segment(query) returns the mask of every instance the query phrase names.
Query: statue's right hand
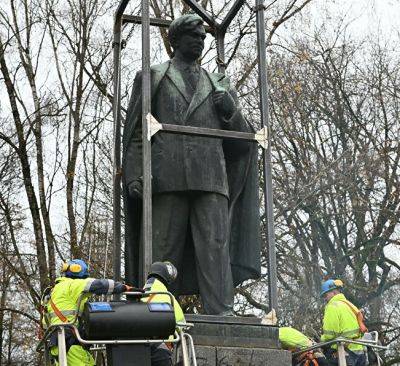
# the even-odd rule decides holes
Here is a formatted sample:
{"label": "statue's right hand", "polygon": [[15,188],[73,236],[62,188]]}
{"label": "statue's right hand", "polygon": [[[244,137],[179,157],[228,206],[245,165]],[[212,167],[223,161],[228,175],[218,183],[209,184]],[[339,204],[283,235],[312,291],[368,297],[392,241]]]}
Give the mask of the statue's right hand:
{"label": "statue's right hand", "polygon": [[129,195],[132,199],[142,199],[143,197],[143,182],[141,177],[133,181],[128,185]]}

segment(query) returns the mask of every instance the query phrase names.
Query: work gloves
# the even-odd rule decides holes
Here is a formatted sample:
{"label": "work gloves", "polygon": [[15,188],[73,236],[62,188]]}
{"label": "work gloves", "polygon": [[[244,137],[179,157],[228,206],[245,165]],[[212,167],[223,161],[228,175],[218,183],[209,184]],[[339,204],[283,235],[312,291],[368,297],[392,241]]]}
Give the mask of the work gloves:
{"label": "work gloves", "polygon": [[139,292],[144,293],[144,290],[141,288],[134,287],[126,284],[124,285],[125,287],[125,292]]}

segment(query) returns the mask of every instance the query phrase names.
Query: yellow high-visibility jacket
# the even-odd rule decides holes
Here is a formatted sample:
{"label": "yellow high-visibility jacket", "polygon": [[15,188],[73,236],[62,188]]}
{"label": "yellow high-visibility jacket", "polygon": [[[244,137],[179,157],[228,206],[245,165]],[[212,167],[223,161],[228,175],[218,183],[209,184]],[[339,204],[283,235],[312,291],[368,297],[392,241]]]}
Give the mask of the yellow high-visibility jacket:
{"label": "yellow high-visibility jacket", "polygon": [[309,338],[299,331],[293,328],[289,327],[280,327],[279,330],[279,339],[284,350],[297,351],[310,347],[313,343]]}
{"label": "yellow high-visibility jacket", "polygon": [[[321,341],[325,342],[336,338],[341,337],[352,339],[357,339],[362,337],[356,315],[354,313],[347,303],[348,301],[343,294],[340,293],[332,297],[326,305],[323,320],[323,334],[321,337]],[[365,348],[361,345],[353,344],[348,344],[347,348],[353,351],[361,351]],[[337,345],[333,345],[332,348],[336,349]],[[350,303],[355,309],[357,307]]]}
{"label": "yellow high-visibility jacket", "polygon": [[[166,292],[168,291],[165,285],[159,280],[151,276],[147,281],[143,289],[147,292]],[[166,303],[171,303],[170,297],[168,295],[164,295],[160,294],[161,295],[156,295],[141,299],[143,302]],[[185,319],[183,311],[178,302],[174,296],[174,302],[173,306],[174,306],[175,319],[177,323],[181,323],[185,322]]]}
{"label": "yellow high-visibility jacket", "polygon": [[[77,314],[83,311],[84,305],[92,294],[106,294],[121,293],[126,289],[124,284],[108,279],[84,278],[86,279],[63,277],[56,278],[56,283],[51,292],[50,298],[56,308],[67,320],[67,322],[72,322],[75,318]],[[47,311],[46,318],[47,325],[58,324],[63,323],[63,320],[56,314],[49,300],[46,304]],[[83,294],[79,310],[78,307],[78,303],[79,297]]]}
{"label": "yellow high-visibility jacket", "polygon": [[[90,293],[82,299],[79,310],[77,307],[78,299],[83,292],[87,292],[93,279],[89,278],[83,279],[74,279],[66,277],[61,277],[56,279],[56,283],[51,293],[51,298],[59,311],[67,318],[68,322],[72,322],[79,311],[82,311],[85,304],[91,294]],[[64,322],[58,317],[49,303],[47,303],[47,315],[49,318],[49,324],[60,324]]]}

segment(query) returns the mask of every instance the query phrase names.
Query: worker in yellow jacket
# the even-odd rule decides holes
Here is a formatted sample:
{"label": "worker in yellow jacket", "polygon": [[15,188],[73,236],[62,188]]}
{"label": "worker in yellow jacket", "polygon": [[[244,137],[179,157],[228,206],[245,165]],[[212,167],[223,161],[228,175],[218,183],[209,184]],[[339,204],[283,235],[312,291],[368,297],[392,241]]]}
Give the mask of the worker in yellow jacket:
{"label": "worker in yellow jacket", "polygon": [[[304,350],[304,349],[308,348],[314,344],[312,340],[305,335],[299,331],[291,327],[280,327],[279,330],[279,339],[283,349],[291,351],[292,353]],[[325,366],[329,365],[320,349],[316,349],[311,351],[306,351],[292,358],[293,366]]]}
{"label": "worker in yellow jacket", "polygon": [[[340,337],[342,337],[354,340],[360,339],[367,330],[363,321],[363,317],[361,312],[355,305],[348,301],[342,292],[343,284],[341,280],[335,280],[329,279],[322,284],[321,291],[321,295],[326,302],[323,321],[323,334],[321,338],[322,343]],[[362,366],[366,365],[366,351],[364,346],[352,343],[346,344],[346,360],[348,366]],[[337,351],[337,345],[333,344],[328,350],[326,354],[333,365],[338,365]]]}
{"label": "worker in yellow jacket", "polygon": [[[171,263],[166,261],[167,262],[156,262],[151,265],[147,280],[144,288],[145,292],[168,292],[168,286],[172,284],[176,279],[178,274],[175,266]],[[172,358],[171,345],[163,343],[151,345],[151,366],[168,366],[172,365]],[[142,301],[156,303],[171,303],[171,299],[170,296],[162,294],[151,294],[147,297],[142,298]],[[173,296],[173,304],[176,323],[185,323],[185,319],[184,314],[177,300]]]}
{"label": "worker in yellow jacket", "polygon": [[[99,279],[89,278],[88,266],[83,260],[75,259],[63,264],[61,271],[63,276],[56,279],[56,283],[47,297],[43,305],[45,310],[43,322],[45,328],[51,325],[66,323],[71,323],[75,321],[74,325],[79,326],[79,318],[77,317],[83,310],[84,305],[92,294],[116,294],[131,290],[133,288],[127,285],[108,279]],[[76,338],[71,328],[65,327],[65,337],[67,352],[67,366],[91,366],[95,365],[95,361],[89,351],[80,344]],[[57,366],[58,352],[57,335],[55,331],[50,338],[50,349]],[[83,293],[79,306],[78,301]]]}

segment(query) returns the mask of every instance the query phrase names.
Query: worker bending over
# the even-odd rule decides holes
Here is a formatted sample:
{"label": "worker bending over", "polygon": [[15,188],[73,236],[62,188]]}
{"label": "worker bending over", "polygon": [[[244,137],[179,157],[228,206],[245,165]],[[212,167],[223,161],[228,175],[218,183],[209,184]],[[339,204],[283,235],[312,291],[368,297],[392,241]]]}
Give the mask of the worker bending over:
{"label": "worker bending over", "polygon": [[[44,305],[44,317],[43,321],[46,326],[73,322],[82,311],[85,303],[92,294],[100,295],[103,294],[118,294],[126,291],[130,291],[133,287],[108,279],[99,279],[89,278],[88,266],[83,260],[75,259],[63,264],[61,272],[63,276],[56,279],[56,284],[51,290],[49,296],[46,296],[46,301]],[[95,361],[89,351],[84,348],[77,340],[72,329],[67,327],[65,329],[65,337],[67,353],[67,366],[90,366],[95,365]],[[51,353],[55,360],[55,364],[58,365],[58,355],[57,332],[53,332],[50,338],[50,347]],[[83,293],[84,295],[78,310],[78,300]],[[78,318],[75,324],[79,328]]]}
{"label": "worker bending over", "polygon": [[[335,280],[329,279],[322,284],[321,291],[321,295],[326,302],[323,321],[323,334],[320,341],[324,342],[329,341],[339,337],[349,338],[355,340],[360,339],[367,330],[364,323],[361,311],[347,299],[342,292],[343,284],[341,280]],[[348,343],[345,348],[346,352],[346,361],[348,366],[362,366],[366,365],[366,350],[364,346],[352,343]],[[333,344],[325,353],[332,365],[338,365],[337,345]]]}
{"label": "worker bending over", "polygon": [[[144,288],[145,292],[168,292],[168,287],[177,279],[177,269],[171,262],[156,262],[151,265],[147,280]],[[158,343],[160,344],[153,344],[151,351],[151,366],[168,366],[172,365],[172,344]],[[168,295],[160,294],[153,294],[143,298],[142,301],[156,303],[171,303],[171,299]],[[182,310],[177,300],[173,296],[173,304],[175,315],[175,319],[176,323],[185,323],[185,318]]]}
{"label": "worker bending over", "polygon": [[[312,346],[315,343],[305,335],[299,331],[293,328],[289,327],[280,327],[279,330],[279,339],[281,343],[283,349],[291,351],[293,353],[300,351]],[[292,366],[325,366],[329,365],[322,352],[318,349],[314,350],[306,351],[298,355],[292,357]]]}

